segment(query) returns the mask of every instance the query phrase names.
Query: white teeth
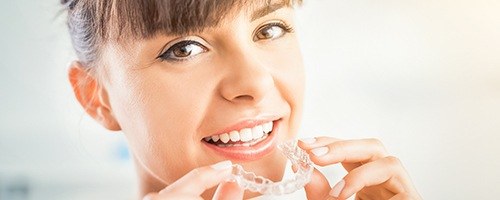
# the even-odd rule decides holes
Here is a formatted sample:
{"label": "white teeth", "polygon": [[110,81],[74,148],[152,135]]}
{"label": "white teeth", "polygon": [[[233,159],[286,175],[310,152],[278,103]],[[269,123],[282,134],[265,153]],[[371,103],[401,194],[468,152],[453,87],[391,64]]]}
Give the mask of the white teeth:
{"label": "white teeth", "polygon": [[215,142],[217,142],[219,139],[219,135],[215,135],[210,138]]}
{"label": "white teeth", "polygon": [[[239,131],[234,130],[228,133],[217,135],[209,136],[202,139],[206,141],[208,143],[211,139],[214,143],[220,141],[225,144],[229,142],[230,141],[235,142],[242,141],[241,145],[246,146],[251,145],[246,142],[252,141],[251,143],[256,141],[260,141],[267,137],[268,133],[272,132],[273,126],[273,122],[269,122],[264,124],[258,125],[252,128],[245,128]],[[234,145],[232,144],[226,144],[229,145]]]}
{"label": "white teeth", "polygon": [[253,138],[252,134],[253,130],[254,129],[245,128],[240,131],[240,138],[242,142],[246,142],[252,140]]}
{"label": "white teeth", "polygon": [[271,132],[273,127],[273,122],[267,122],[269,123],[265,123],[263,126],[263,131],[267,133]]}
{"label": "white teeth", "polygon": [[229,136],[231,140],[231,141],[236,142],[240,140],[240,133],[239,135],[238,131],[231,131],[229,134]]}
{"label": "white teeth", "polygon": [[227,143],[230,139],[229,135],[227,133],[223,133],[225,134],[222,134],[219,136],[221,141],[224,143]]}
{"label": "white teeth", "polygon": [[252,137],[253,139],[257,139],[261,138],[264,134],[263,129],[263,127],[259,125],[260,126],[256,126],[252,128]]}

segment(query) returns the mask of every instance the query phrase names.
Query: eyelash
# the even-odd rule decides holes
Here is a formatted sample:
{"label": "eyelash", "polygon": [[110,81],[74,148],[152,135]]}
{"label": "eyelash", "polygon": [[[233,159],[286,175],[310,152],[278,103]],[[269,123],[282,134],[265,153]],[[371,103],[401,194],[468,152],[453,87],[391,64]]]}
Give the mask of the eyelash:
{"label": "eyelash", "polygon": [[160,54],[157,58],[158,59],[162,60],[160,61],[177,62],[184,61],[189,59],[190,58],[181,59],[171,58],[167,57],[172,54],[176,49],[188,46],[189,45],[196,45],[204,49],[205,53],[208,49],[205,46],[198,42],[194,40],[185,40],[178,42],[173,45],[166,50],[165,52]]}
{"label": "eyelash", "polygon": [[278,22],[272,22],[264,25],[258,28],[256,32],[253,35],[255,36],[258,32],[270,27],[275,26],[282,28],[285,32],[285,34],[292,33],[294,32],[294,30],[292,26],[284,22],[280,21]]}
{"label": "eyelash", "polygon": [[[177,43],[176,43],[170,47],[165,51],[158,56],[157,59],[160,59],[161,62],[165,61],[170,62],[182,62],[190,59],[194,56],[191,56],[187,58],[176,58],[168,57],[178,48],[180,48],[185,47],[189,45],[196,45],[205,50],[203,51],[205,52],[209,50],[205,46],[198,42],[194,40],[184,40]],[[293,33],[294,31],[293,27],[284,22],[280,21],[278,22],[273,22],[265,24],[260,27],[253,33],[253,37],[255,38],[257,33],[268,28],[275,26],[279,27],[284,30],[284,34],[277,38],[271,39],[268,40],[273,40],[278,39],[289,33]]]}

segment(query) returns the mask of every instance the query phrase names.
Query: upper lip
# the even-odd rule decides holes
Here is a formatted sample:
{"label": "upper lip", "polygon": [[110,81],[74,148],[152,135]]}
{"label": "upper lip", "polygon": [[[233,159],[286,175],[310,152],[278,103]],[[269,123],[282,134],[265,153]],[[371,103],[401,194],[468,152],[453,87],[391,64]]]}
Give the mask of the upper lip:
{"label": "upper lip", "polygon": [[256,118],[240,120],[240,121],[234,124],[224,128],[208,136],[218,135],[224,133],[228,133],[235,130],[238,131],[245,128],[250,128],[270,122],[280,119],[279,118],[278,116],[266,116],[264,117],[256,117]]}

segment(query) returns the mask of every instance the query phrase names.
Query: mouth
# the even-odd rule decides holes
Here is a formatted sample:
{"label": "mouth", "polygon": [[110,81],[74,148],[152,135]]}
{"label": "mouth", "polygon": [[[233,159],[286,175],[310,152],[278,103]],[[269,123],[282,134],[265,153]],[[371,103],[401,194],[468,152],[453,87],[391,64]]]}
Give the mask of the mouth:
{"label": "mouth", "polygon": [[243,162],[257,160],[272,152],[276,145],[275,144],[276,133],[278,129],[280,120],[275,120],[273,121],[246,121],[232,127],[239,127],[239,129],[236,128],[232,129],[226,129],[227,132],[206,137],[201,140],[203,144],[217,154],[229,159]]}

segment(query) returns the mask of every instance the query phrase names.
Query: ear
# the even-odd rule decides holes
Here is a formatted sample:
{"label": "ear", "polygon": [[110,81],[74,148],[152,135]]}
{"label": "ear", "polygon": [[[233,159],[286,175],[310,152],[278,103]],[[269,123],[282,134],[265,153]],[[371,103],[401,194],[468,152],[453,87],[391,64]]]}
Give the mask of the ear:
{"label": "ear", "polygon": [[68,72],[69,80],[72,86],[74,94],[79,102],[87,113],[98,122],[106,128],[113,131],[117,131],[121,130],[121,128],[113,114],[109,101],[108,95],[106,90],[86,68],[79,61],[75,61],[71,63]]}

